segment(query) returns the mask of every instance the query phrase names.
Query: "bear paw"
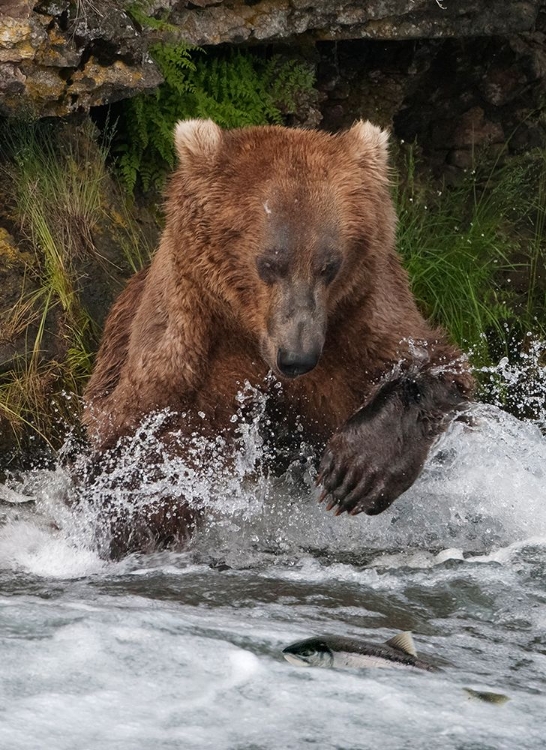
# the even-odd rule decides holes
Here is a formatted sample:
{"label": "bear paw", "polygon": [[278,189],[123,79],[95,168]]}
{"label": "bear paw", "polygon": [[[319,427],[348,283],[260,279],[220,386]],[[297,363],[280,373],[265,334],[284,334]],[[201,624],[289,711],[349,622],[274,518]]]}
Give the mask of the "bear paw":
{"label": "bear paw", "polygon": [[430,447],[439,430],[431,427],[441,421],[422,408],[427,400],[421,390],[422,385],[414,379],[402,377],[388,381],[380,387],[370,401],[355,413],[328,442],[320,465],[317,481],[324,488],[319,501],[327,500],[327,510],[335,509],[335,516],[346,512],[354,516],[363,512],[369,515],[379,514],[389,507],[393,501],[410,487],[421,472]]}

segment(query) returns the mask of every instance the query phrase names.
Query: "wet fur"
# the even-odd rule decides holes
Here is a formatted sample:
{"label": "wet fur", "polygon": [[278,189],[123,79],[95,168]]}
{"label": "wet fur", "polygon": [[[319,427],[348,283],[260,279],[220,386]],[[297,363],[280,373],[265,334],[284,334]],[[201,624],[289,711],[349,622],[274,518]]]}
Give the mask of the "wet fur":
{"label": "wet fur", "polygon": [[[386,134],[368,123],[358,123],[350,131],[334,136],[321,132],[264,127],[222,132],[209,121],[180,124],[176,138],[180,163],[168,186],[165,229],[151,266],[133,277],[110,311],[96,365],[85,394],[86,406],[84,421],[97,456],[114,446],[120,437],[132,434],[145,415],[168,406],[180,415],[176,426],[189,434],[195,427],[194,414],[205,413],[198,426],[204,435],[233,434],[230,419],[237,407],[235,398],[245,381],[263,390],[268,371],[275,366],[275,352],[292,334],[286,293],[296,281],[313,299],[299,341],[323,335],[322,357],[312,372],[283,382],[282,390],[273,395],[272,413],[279,427],[297,417],[304,429],[303,436],[320,452],[330,439],[321,470],[326,490],[344,500],[340,487],[357,463],[360,474],[372,462],[374,476],[386,471],[397,478],[370,482],[373,499],[338,505],[338,510],[379,512],[411,484],[420,471],[432,441],[471,393],[472,380],[457,348],[447,342],[442,331],[432,330],[419,313],[394,246],[396,220],[388,186]],[[271,284],[262,280],[258,260],[279,248],[288,258]],[[318,276],[330,257],[342,258],[338,274],[329,282]],[[314,322],[312,309],[319,309],[325,315],[322,335]],[[398,378],[391,375],[402,362]]]}

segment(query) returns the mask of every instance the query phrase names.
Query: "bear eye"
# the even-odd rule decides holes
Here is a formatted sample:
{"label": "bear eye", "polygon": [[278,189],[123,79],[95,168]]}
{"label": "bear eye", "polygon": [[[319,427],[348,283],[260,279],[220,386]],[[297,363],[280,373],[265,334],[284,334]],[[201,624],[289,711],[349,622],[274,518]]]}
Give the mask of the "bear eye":
{"label": "bear eye", "polygon": [[341,259],[333,259],[328,261],[323,264],[320,270],[320,277],[324,280],[326,284],[330,284],[334,279],[338,273],[340,269],[341,265]]}
{"label": "bear eye", "polygon": [[287,272],[287,265],[282,257],[261,256],[256,259],[256,263],[258,274],[262,281],[268,284],[272,284]]}

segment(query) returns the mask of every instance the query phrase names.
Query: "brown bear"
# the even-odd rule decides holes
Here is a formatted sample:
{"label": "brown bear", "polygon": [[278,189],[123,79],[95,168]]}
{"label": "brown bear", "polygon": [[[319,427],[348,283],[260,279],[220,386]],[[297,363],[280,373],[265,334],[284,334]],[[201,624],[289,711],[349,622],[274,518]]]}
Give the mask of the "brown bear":
{"label": "brown bear", "polygon": [[[95,368],[85,394],[85,422],[93,449],[102,454],[133,433],[145,415],[169,407],[177,431],[233,439],[237,396],[245,382],[268,395],[268,433],[274,455],[276,438],[284,456],[292,434],[314,447],[326,507],[339,512],[379,514],[413,483],[421,471],[431,444],[472,392],[472,378],[461,352],[427,324],[418,310],[395,247],[395,213],[389,189],[387,133],[363,120],[341,134],[271,126],[224,130],[208,119],[178,122],[175,137],[179,165],[168,186],[165,229],[150,267],[134,275],[109,314]],[[173,537],[173,522],[182,535],[191,519],[182,498],[173,498],[168,512],[154,512],[148,520],[148,535],[157,541]]]}

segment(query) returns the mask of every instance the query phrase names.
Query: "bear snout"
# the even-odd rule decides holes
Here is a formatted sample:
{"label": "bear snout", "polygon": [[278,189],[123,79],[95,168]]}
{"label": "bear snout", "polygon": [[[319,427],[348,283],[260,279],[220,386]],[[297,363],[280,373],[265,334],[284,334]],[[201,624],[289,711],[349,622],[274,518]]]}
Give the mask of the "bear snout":
{"label": "bear snout", "polygon": [[316,348],[310,351],[291,351],[283,348],[279,348],[277,354],[277,368],[284,377],[294,378],[309,372],[315,368],[321,356],[321,349]]}

